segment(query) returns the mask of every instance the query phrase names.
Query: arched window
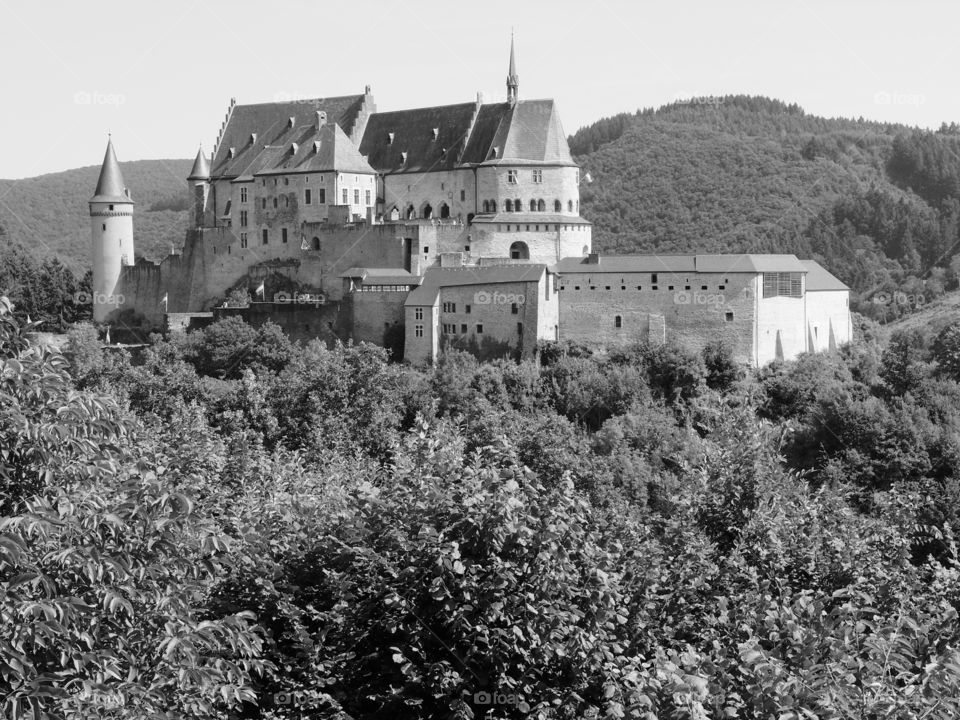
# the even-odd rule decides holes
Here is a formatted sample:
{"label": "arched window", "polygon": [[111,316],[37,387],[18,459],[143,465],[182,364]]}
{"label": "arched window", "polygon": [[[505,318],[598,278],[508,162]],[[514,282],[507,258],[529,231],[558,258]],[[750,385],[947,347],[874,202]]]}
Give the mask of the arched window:
{"label": "arched window", "polygon": [[312,249],[316,251],[318,251],[321,249],[320,245],[320,241],[319,237],[313,237],[312,240]]}
{"label": "arched window", "polygon": [[416,211],[411,204],[406,211],[406,219],[416,219]]}
{"label": "arched window", "polygon": [[440,218],[445,219],[450,217],[450,208],[445,202],[440,205]]}
{"label": "arched window", "polygon": [[510,255],[511,259],[525,260],[529,259],[529,250],[527,244],[520,241],[513,242],[510,247]]}
{"label": "arched window", "polygon": [[529,204],[529,208],[531,212],[535,212],[537,209],[537,204],[536,200],[532,199],[531,199]]}
{"label": "arched window", "polygon": [[427,219],[431,218],[433,210],[430,204],[426,203],[422,208],[421,217]]}
{"label": "arched window", "polygon": [[573,212],[573,202],[572,200],[568,200],[568,210],[569,212]]}
{"label": "arched window", "polygon": [[513,210],[513,204],[511,199],[507,199],[505,202],[505,208],[506,212],[512,212]]}
{"label": "arched window", "polygon": [[562,211],[562,205],[561,201],[558,198],[554,203],[554,211],[558,213]]}
{"label": "arched window", "polygon": [[490,202],[490,206],[491,212],[496,213],[497,211],[497,204],[496,200],[491,200]]}
{"label": "arched window", "polygon": [[537,203],[537,211],[542,212],[546,211],[546,204],[544,200],[543,199],[539,199]]}
{"label": "arched window", "polygon": [[483,204],[483,212],[487,214],[490,210],[489,209],[489,201],[484,199]]}
{"label": "arched window", "polygon": [[514,202],[514,208],[516,212],[521,212],[522,210],[522,204],[520,199],[516,199]]}

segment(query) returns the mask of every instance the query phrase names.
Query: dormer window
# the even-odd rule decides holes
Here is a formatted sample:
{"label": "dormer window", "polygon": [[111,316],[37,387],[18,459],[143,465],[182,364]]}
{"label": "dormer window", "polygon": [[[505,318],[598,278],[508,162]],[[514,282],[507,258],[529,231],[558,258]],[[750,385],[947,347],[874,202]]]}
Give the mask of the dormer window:
{"label": "dormer window", "polygon": [[509,184],[517,184],[517,170],[508,170],[507,179]]}
{"label": "dormer window", "polygon": [[438,139],[439,129],[435,127],[435,128],[432,129],[432,140],[435,141]]}
{"label": "dormer window", "polygon": [[294,116],[290,116],[288,122],[288,126],[289,128],[293,128],[295,124],[296,119]]}
{"label": "dormer window", "polygon": [[250,145],[252,145],[256,144],[257,138],[257,133],[251,133],[250,138]]}
{"label": "dormer window", "polygon": [[406,151],[402,151],[404,152],[401,152],[402,163],[406,164],[407,160],[408,154]]}
{"label": "dormer window", "polygon": [[395,134],[396,133],[390,132],[387,135],[387,143],[388,145],[392,145],[394,140]]}

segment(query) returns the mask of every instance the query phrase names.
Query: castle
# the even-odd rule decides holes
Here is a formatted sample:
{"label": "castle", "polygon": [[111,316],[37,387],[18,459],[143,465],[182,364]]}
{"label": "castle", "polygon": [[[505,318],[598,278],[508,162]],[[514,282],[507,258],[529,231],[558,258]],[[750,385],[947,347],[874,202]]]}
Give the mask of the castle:
{"label": "castle", "polygon": [[[580,170],[571,155],[553,100],[521,100],[512,40],[504,103],[476,102],[378,113],[368,85],[362,95],[251,105],[230,104],[210,158],[200,149],[188,178],[193,200],[192,224],[182,252],[158,262],[133,259],[133,206],[110,140],[91,205],[95,320],[101,323],[132,315],[151,328],[182,324],[199,314],[240,315],[254,324],[274,320],[292,337],[402,344],[404,359],[417,364],[435,361],[445,341],[530,356],[540,340],[570,340],[607,344],[675,340],[695,350],[714,339],[726,339],[739,359],[754,365],[838,346],[851,339],[848,289],[818,264],[787,255],[600,256],[592,252],[591,223],[579,215]],[[231,299],[250,296],[254,302],[230,303]]]}

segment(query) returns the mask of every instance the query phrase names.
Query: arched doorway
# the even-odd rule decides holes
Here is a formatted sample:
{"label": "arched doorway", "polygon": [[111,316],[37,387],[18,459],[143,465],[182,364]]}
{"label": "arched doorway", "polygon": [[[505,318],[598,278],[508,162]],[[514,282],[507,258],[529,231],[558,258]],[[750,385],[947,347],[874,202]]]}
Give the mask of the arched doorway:
{"label": "arched doorway", "polygon": [[428,202],[422,207],[421,217],[425,219],[431,219],[433,211],[432,207]]}
{"label": "arched doorway", "polygon": [[515,241],[510,246],[510,259],[525,260],[529,259],[529,250],[527,244],[521,241]]}
{"label": "arched doorway", "polygon": [[321,248],[320,241],[319,237],[313,237],[312,240],[312,249],[318,252]]}
{"label": "arched doorway", "polygon": [[410,220],[416,218],[416,212],[413,206],[411,205],[407,207],[406,215],[406,219]]}
{"label": "arched doorway", "polygon": [[450,209],[448,205],[444,202],[440,207],[440,219],[446,219],[450,217]]}

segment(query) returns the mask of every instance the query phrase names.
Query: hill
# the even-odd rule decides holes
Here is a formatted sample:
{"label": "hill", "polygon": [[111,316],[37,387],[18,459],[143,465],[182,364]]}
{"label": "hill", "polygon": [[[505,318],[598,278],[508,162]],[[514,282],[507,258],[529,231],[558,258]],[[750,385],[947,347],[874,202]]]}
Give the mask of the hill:
{"label": "hill", "polygon": [[930,301],[957,284],[957,273],[949,267],[958,242],[957,220],[960,215],[960,151],[956,125],[934,133],[864,120],[828,119],[807,115],[800,107],[765,98],[734,97],[704,98],[607,118],[577,132],[570,139],[571,151],[593,182],[581,185],[581,213],[594,222],[594,247],[603,252],[790,252],[817,259],[855,290],[855,308],[882,321],[905,313],[916,307],[878,303],[873,300],[899,292]]}
{"label": "hill", "polygon": [[[80,278],[90,265],[90,221],[87,203],[96,185],[100,166],[96,165],[20,180],[0,180],[0,233],[3,246],[20,245],[38,260],[57,258]],[[135,236],[137,253],[149,257],[161,257],[168,253],[171,241],[182,246],[187,225],[189,201],[186,179],[192,160],[146,160],[120,163],[124,178],[136,203]]]}

